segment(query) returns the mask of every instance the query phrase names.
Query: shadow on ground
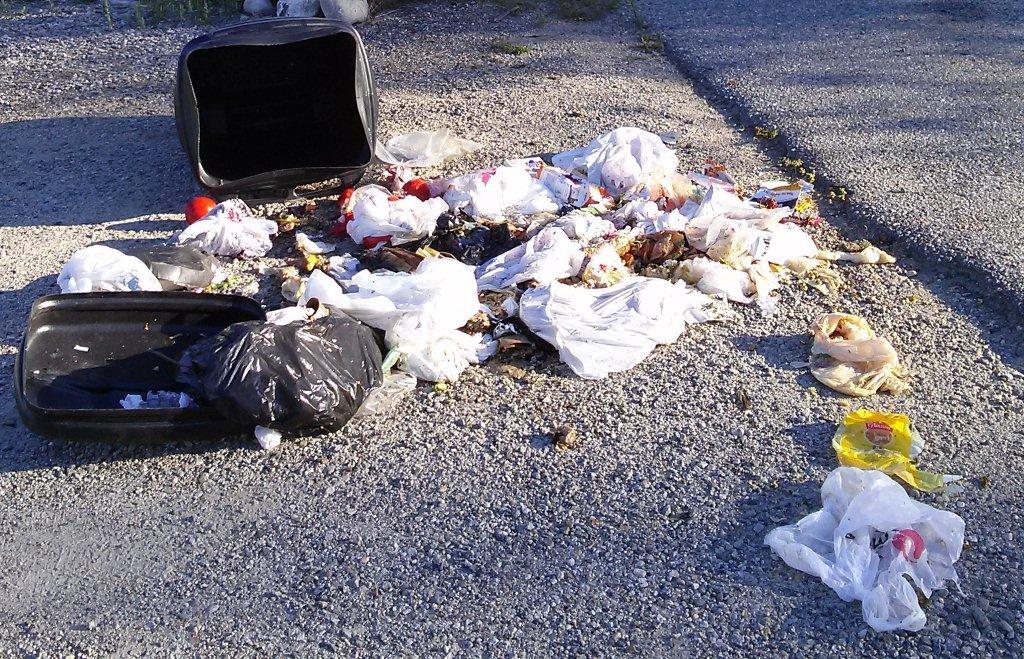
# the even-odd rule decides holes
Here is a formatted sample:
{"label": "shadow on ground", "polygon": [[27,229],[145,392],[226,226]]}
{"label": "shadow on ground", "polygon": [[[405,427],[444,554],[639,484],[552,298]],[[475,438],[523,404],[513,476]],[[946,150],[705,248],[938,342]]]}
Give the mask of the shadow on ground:
{"label": "shadow on ground", "polygon": [[92,224],[151,214],[180,211],[181,204],[198,189],[190,178],[188,163],[179,145],[173,116],[137,116],[133,117],[76,117],[29,120],[0,124],[0,152],[21,154],[21,167],[0,177],[0,201],[9,209],[4,219],[8,226],[51,226]]}

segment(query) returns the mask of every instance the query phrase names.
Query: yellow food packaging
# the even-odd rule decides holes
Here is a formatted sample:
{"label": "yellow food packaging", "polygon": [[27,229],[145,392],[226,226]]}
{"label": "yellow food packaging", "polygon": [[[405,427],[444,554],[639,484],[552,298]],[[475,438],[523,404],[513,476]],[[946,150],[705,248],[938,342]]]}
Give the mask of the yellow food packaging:
{"label": "yellow food packaging", "polygon": [[864,469],[875,469],[901,479],[916,489],[929,492],[942,489],[949,482],[959,480],[960,476],[947,476],[919,470],[913,462],[924,448],[924,443],[906,415],[859,409],[846,415],[833,438],[833,447],[841,464]]}

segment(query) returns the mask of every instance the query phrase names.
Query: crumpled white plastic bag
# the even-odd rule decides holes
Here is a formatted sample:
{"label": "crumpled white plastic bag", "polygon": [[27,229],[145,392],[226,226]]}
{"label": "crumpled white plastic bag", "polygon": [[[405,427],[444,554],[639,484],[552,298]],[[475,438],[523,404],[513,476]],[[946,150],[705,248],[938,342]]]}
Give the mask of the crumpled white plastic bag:
{"label": "crumpled white plastic bag", "polygon": [[374,153],[381,161],[392,165],[410,167],[426,167],[439,164],[450,158],[468,154],[484,147],[479,143],[452,135],[448,127],[431,131],[418,131],[398,135],[392,138],[385,144],[378,142]]}
{"label": "crumpled white plastic bag", "polygon": [[635,127],[621,127],[594,139],[588,145],[552,156],[552,163],[557,167],[570,172],[579,172],[594,184],[602,186],[612,193],[618,195],[643,182],[668,175],[676,171],[679,163],[675,153],[667,147],[659,136]]}
{"label": "crumpled white plastic bag", "polygon": [[62,293],[113,292],[138,291],[161,291],[162,287],[159,281],[142,260],[136,257],[127,255],[113,248],[102,245],[93,245],[76,251],[59,272],[57,281]]}
{"label": "crumpled white plastic bag", "polygon": [[256,217],[244,201],[237,199],[230,199],[217,205],[205,216],[184,229],[175,239],[178,244],[193,243],[210,253],[221,256],[251,258],[265,256],[273,246],[271,236],[277,235],[278,227],[276,222]]}
{"label": "crumpled white plastic bag", "polygon": [[818,253],[818,249],[810,235],[801,227],[793,223],[783,223],[772,226],[768,231],[767,248],[761,258],[773,264],[782,265],[792,260],[802,258],[813,258]]}
{"label": "crumpled white plastic bag", "polygon": [[348,283],[355,274],[364,268],[360,260],[349,253],[330,257],[326,269],[328,274],[340,283]]}
{"label": "crumpled white plastic bag", "polygon": [[705,309],[712,299],[681,282],[673,284],[665,280],[642,277],[633,277],[607,288],[595,289],[569,286],[556,282],[530,289],[523,293],[519,303],[519,317],[536,334],[558,348],[560,357],[577,375],[589,379],[603,378],[610,373],[625,371],[639,364],[657,345],[676,342],[687,324],[711,320],[711,314]]}
{"label": "crumpled white plastic bag", "polygon": [[909,374],[889,340],[878,336],[864,318],[850,314],[833,313],[820,315],[810,327],[814,340],[811,350],[810,368],[813,376],[828,387],[851,396],[870,396],[882,390],[899,396],[909,390]]}
{"label": "crumpled white plastic bag", "polygon": [[527,170],[521,167],[501,166],[495,169],[468,174],[449,180],[443,198],[453,212],[461,211],[474,218],[482,219],[503,220],[509,214],[528,216],[546,212],[552,213],[560,209],[560,204],[553,193]]}
{"label": "crumpled white plastic bag", "polygon": [[911,498],[902,487],[882,472],[840,466],[829,474],[821,489],[823,509],[806,516],[795,524],[774,529],[767,534],[764,542],[790,566],[817,577],[846,601],[861,600],[864,620],[877,631],[905,630],[917,631],[925,627],[926,617],[919,604],[915,587],[927,597],[947,581],[958,582],[953,565],[960,557],[964,539],[965,523],[957,514],[939,510]]}
{"label": "crumpled white plastic bag", "polygon": [[366,238],[389,237],[391,244],[396,245],[415,241],[430,235],[436,230],[438,216],[449,209],[442,199],[435,198],[424,201],[410,195],[391,202],[391,192],[377,184],[359,187],[353,194],[353,219],[346,225],[346,231],[353,240],[360,244]]}
{"label": "crumpled white plastic bag", "polygon": [[754,300],[755,286],[747,272],[738,270],[704,257],[697,257],[683,262],[685,281],[696,285],[697,289],[704,293],[739,303],[748,304]]}
{"label": "crumpled white plastic bag", "polygon": [[313,240],[308,235],[298,230],[295,234],[296,247],[304,254],[309,255],[321,255],[333,252],[337,247],[329,243]]}
{"label": "crumpled white plastic bag", "polygon": [[439,360],[437,350],[449,349],[449,355],[463,344],[453,346],[445,342],[459,342],[464,335],[479,344],[481,339],[457,331],[480,309],[473,269],[452,259],[440,258],[425,258],[414,272],[409,273],[361,270],[350,279],[349,286],[355,290],[346,293],[329,275],[317,270],[312,272],[297,304],[303,305],[313,298],[371,326],[385,331],[385,344],[403,354],[402,368],[422,379],[431,380],[440,373],[445,380],[454,380],[471,361],[466,350],[461,351],[466,360],[457,362],[455,368],[427,368]]}
{"label": "crumpled white plastic bag", "polygon": [[450,330],[416,351],[403,355],[399,362],[399,368],[412,374],[419,379],[432,382],[453,382],[458,379],[463,371],[471,365],[481,363],[493,354],[483,335],[473,335],[457,330]]}
{"label": "crumpled white plastic bag", "polygon": [[560,229],[570,238],[579,241],[585,245],[590,245],[610,235],[618,233],[615,225],[610,221],[600,216],[581,210],[576,210],[558,218],[545,226]]}
{"label": "crumpled white plastic bag", "polygon": [[[731,238],[732,234],[742,229],[764,231],[776,225],[790,213],[789,208],[765,209],[756,207],[746,202],[723,188],[712,187],[707,190],[701,203],[694,209],[694,213],[685,226],[685,232],[688,242],[701,251],[708,252],[719,240]],[[763,255],[753,255],[754,259],[762,259]]]}
{"label": "crumpled white plastic bag", "polygon": [[550,227],[542,230],[527,242],[480,265],[476,268],[477,285],[480,290],[498,291],[513,288],[520,283],[532,280],[543,284],[559,279],[577,275],[583,263],[585,256],[579,244],[570,239],[561,228]]}

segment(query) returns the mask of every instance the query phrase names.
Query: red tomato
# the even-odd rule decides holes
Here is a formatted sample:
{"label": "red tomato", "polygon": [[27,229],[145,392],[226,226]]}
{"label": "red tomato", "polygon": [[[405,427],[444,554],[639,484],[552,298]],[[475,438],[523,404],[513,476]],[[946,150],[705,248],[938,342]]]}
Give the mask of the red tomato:
{"label": "red tomato", "polygon": [[430,191],[428,182],[422,178],[416,178],[410,180],[404,184],[403,191],[408,195],[413,196],[423,201],[430,199]]}
{"label": "red tomato", "polygon": [[204,196],[195,196],[187,203],[185,209],[186,223],[189,225],[204,217],[217,203],[214,199]]}
{"label": "red tomato", "polygon": [[388,243],[390,240],[390,236],[371,236],[363,239],[362,244],[365,249],[372,249],[378,245]]}
{"label": "red tomato", "polygon": [[905,557],[908,561],[915,561],[919,559],[923,553],[925,548],[925,543],[923,538],[915,529],[903,529],[894,534],[891,541],[894,549]]}

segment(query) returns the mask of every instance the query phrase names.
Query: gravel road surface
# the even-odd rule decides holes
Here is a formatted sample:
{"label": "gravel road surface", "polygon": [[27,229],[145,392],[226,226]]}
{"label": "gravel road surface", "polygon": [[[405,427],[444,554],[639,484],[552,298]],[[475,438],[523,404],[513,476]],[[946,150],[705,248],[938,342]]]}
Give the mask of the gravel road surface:
{"label": "gravel road surface", "polygon": [[[582,381],[551,357],[524,364],[523,378],[497,364],[471,369],[445,393],[422,386],[387,417],[361,420],[332,435],[287,441],[270,454],[247,440],[143,448],[46,442],[25,430],[11,408],[11,367],[31,301],[55,290],[56,272],[74,250],[98,241],[122,247],[164,239],[181,226],[180,205],[195,189],[175,138],[170,94],[176,54],[198,28],[108,29],[94,6],[59,2],[0,20],[0,150],[5,160],[0,181],[0,454],[0,654],[14,656],[189,656],[298,654],[303,656],[830,655],[839,656],[1020,655],[1024,630],[1021,542],[1024,458],[1020,329],[993,315],[949,271],[912,265],[841,268],[848,285],[836,298],[787,287],[775,317],[740,308],[734,320],[697,327],[632,370],[600,381]],[[727,163],[746,185],[781,174],[753,141],[717,114],[663,56],[638,51],[625,13],[582,25],[466,3],[410,6],[362,28],[378,79],[383,135],[444,125],[488,148],[448,167],[452,173],[523,154],[570,148],[620,124],[679,133],[679,158],[696,166],[710,156]],[[808,358],[810,320],[834,309],[863,315],[896,346],[913,371],[913,392],[904,398],[876,397],[863,404],[911,414],[928,442],[923,467],[968,477],[960,496],[915,496],[965,517],[970,544],[959,565],[962,591],[941,592],[927,605],[928,625],[921,633],[876,634],[864,625],[858,603],[844,603],[817,580],[786,567],[762,545],[765,532],[819,507],[819,485],[836,463],[829,441],[849,402],[816,384],[800,363]],[[823,246],[873,236],[837,205],[814,235]],[[907,203],[930,204],[948,187],[907,176]],[[571,423],[584,441],[564,454],[551,449],[551,430]],[[530,45],[524,56],[493,54],[489,45],[500,36]],[[746,413],[735,403],[742,390],[753,404]]]}
{"label": "gravel road surface", "polygon": [[685,4],[671,0],[640,0],[653,29],[665,33],[669,53],[723,109],[735,110],[751,125],[774,127],[783,133],[778,143],[792,148],[828,180],[849,187],[857,204],[860,222],[887,230],[921,258],[958,272],[984,294],[986,304],[1024,313],[1024,215],[1020,201],[1024,196],[1024,152],[1021,129],[1024,119],[1020,90],[1024,87],[1024,5],[1010,0],[866,0],[855,2],[728,0]]}

